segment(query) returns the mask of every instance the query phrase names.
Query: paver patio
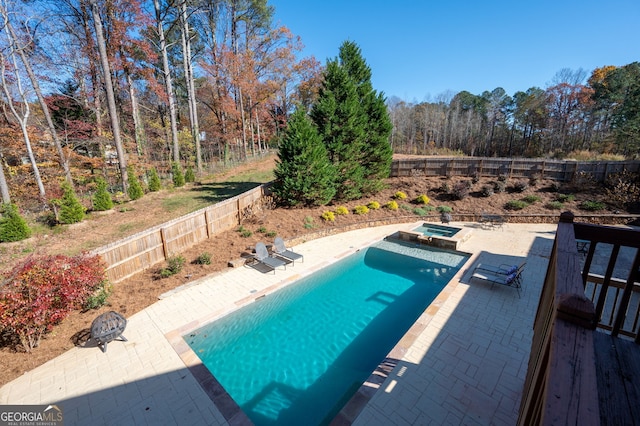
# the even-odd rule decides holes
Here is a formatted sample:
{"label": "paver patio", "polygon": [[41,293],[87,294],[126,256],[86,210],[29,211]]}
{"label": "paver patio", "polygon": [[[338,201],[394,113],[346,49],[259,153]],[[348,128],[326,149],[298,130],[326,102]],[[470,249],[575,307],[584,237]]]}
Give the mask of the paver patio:
{"label": "paver patio", "polygon": [[[554,224],[526,225],[508,224],[501,230],[485,230],[474,224],[453,223],[471,228],[474,235],[459,248],[474,255],[421,317],[422,327],[406,351],[394,351],[396,366],[353,424],[403,425],[408,424],[515,424],[531,345],[533,320],[556,228]],[[3,386],[0,390],[0,404],[56,404],[63,409],[65,424],[179,424],[198,425],[229,424],[187,368],[171,343],[177,330],[194,329],[243,305],[265,293],[288,284],[396,231],[413,229],[417,224],[411,223],[358,230],[303,243],[294,247],[306,260],[275,274],[262,274],[251,268],[239,268],[202,279],[170,293],[153,305],[127,319],[126,342],[113,341],[105,354],[97,348],[75,348]],[[470,271],[476,263],[518,263],[526,258],[527,264],[524,273],[522,298],[511,288],[469,281]]]}

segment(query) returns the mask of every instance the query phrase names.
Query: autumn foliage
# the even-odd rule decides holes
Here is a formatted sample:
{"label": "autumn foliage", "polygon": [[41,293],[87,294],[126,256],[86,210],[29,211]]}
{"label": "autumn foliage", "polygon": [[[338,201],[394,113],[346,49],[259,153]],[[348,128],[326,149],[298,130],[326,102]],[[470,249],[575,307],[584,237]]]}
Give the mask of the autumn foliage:
{"label": "autumn foliage", "polygon": [[40,339],[56,325],[69,315],[72,310],[82,308],[86,301],[105,283],[105,268],[99,256],[80,255],[72,257],[56,255],[39,257],[31,256],[16,266],[1,279],[0,286],[0,332],[16,335],[25,351],[30,352],[39,345]]}

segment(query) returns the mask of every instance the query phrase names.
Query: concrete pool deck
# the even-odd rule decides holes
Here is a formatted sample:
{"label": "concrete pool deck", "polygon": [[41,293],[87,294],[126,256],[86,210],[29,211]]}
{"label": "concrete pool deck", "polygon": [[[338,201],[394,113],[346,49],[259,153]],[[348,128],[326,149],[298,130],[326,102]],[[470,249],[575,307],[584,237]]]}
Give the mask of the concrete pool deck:
{"label": "concrete pool deck", "polygon": [[[532,325],[556,228],[555,224],[506,224],[502,230],[485,230],[475,223],[454,223],[472,230],[472,236],[458,248],[473,255],[437,298],[389,356],[393,368],[382,383],[364,383],[371,390],[359,415],[343,411],[335,423],[394,425],[421,424],[511,425],[515,423],[527,367],[532,335]],[[244,416],[228,417],[226,408],[216,406],[189,369],[188,356],[176,349],[176,337],[186,330],[192,330],[284,285],[288,284],[399,230],[409,230],[417,226],[415,222],[352,231],[299,244],[294,249],[304,255],[304,260],[275,273],[263,274],[249,267],[232,269],[191,283],[166,295],[153,305],[130,317],[124,335],[129,341],[109,343],[106,354],[96,347],[76,347],[0,388],[0,404],[54,404],[63,409],[65,424],[186,424],[190,425],[239,424],[247,422]],[[469,281],[470,271],[476,263],[514,264],[526,259],[522,297],[512,288]]]}

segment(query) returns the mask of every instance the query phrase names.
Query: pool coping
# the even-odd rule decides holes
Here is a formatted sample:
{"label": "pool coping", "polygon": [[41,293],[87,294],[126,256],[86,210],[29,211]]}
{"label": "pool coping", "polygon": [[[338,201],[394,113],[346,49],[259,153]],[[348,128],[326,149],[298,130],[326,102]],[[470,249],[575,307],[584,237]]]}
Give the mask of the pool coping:
{"label": "pool coping", "polygon": [[[385,238],[365,242],[357,247],[352,247],[348,250],[299,274],[288,277],[272,285],[236,301],[223,309],[218,309],[205,316],[165,333],[165,337],[197,382],[230,425],[253,425],[253,423],[223,387],[182,337],[206,325],[291,284],[306,276],[318,271],[358,251],[384,239]],[[416,340],[429,324],[456,288],[468,265],[475,260],[476,255],[459,250],[455,250],[468,256],[466,261],[393,348],[374,370],[333,419],[330,424],[334,426],[351,425],[373,397]]]}

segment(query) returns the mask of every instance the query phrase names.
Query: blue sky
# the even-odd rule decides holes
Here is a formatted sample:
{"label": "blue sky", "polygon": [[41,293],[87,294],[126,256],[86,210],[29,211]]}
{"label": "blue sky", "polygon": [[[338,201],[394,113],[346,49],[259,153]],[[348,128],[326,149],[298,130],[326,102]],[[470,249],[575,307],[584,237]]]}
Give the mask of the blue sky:
{"label": "blue sky", "polygon": [[276,8],[275,22],[284,25],[301,38],[305,46],[304,56],[314,55],[324,66],[327,59],[336,57],[343,41],[350,40],[358,44],[373,73],[372,81],[375,89],[384,92],[387,97],[396,96],[408,102],[432,101],[448,91],[455,93],[465,90],[477,95],[501,86],[510,95],[534,87],[546,88],[560,70],[567,68],[572,70],[585,69],[590,76],[592,69],[607,65],[621,66],[640,60],[640,0],[610,0],[606,2],[589,0],[536,0],[532,1],[466,0],[393,0],[269,0],[269,4]]}

